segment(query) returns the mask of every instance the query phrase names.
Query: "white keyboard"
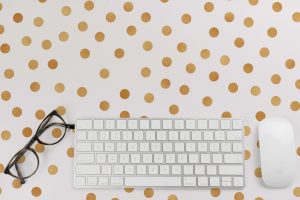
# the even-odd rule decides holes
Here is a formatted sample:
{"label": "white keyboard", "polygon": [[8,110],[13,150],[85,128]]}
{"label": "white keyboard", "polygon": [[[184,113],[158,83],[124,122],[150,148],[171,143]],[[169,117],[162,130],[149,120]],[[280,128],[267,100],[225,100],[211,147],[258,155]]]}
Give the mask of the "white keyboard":
{"label": "white keyboard", "polygon": [[78,119],[76,125],[74,177],[74,187],[79,188],[101,188],[150,186],[155,187],[186,187],[205,188],[216,187],[232,189],[244,187],[244,169],[243,122],[239,119],[142,119]]}

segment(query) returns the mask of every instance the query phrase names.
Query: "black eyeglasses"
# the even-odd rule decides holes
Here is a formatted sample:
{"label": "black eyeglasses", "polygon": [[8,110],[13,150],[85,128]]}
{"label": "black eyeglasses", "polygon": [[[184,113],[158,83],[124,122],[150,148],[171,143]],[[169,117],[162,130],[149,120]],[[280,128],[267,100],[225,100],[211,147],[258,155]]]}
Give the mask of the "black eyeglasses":
{"label": "black eyeglasses", "polygon": [[21,184],[24,184],[26,179],[34,175],[39,167],[39,159],[38,155],[35,150],[31,147],[36,141],[41,144],[46,145],[54,145],[60,142],[64,137],[66,133],[67,129],[75,129],[75,124],[69,124],[65,123],[64,119],[58,114],[56,110],[54,110],[45,117],[37,129],[35,134],[25,146],[19,151],[14,155],[5,168],[4,173],[16,178],[20,180]]}

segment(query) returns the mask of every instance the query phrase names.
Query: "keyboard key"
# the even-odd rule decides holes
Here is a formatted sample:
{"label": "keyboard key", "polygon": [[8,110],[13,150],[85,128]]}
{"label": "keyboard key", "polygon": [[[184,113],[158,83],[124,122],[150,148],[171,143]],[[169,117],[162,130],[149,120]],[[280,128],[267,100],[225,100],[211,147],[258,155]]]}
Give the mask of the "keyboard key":
{"label": "keyboard key", "polygon": [[131,163],[133,163],[137,164],[141,162],[140,154],[132,154],[130,155],[131,157]]}
{"label": "keyboard key", "polygon": [[156,152],[160,152],[161,150],[161,143],[153,142],[155,143],[151,143],[151,151]]}
{"label": "keyboard key", "polygon": [[228,129],[227,130],[231,129],[231,120],[229,119],[222,119],[221,122],[221,129],[226,129],[224,130]]}
{"label": "keyboard key", "polygon": [[130,119],[132,120],[128,120],[128,129],[134,130],[138,128],[138,121],[136,120]]}
{"label": "keyboard key", "polygon": [[216,175],[217,173],[216,165],[209,165],[205,166],[207,167],[206,172],[207,170],[207,175]]}
{"label": "keyboard key", "polygon": [[215,131],[215,140],[220,141],[226,140],[225,139],[225,132],[223,131]]}
{"label": "keyboard key", "polygon": [[146,166],[147,165],[137,165],[137,174],[140,175],[145,175],[147,173]]}
{"label": "keyboard key", "polygon": [[192,130],[196,129],[196,121],[191,119],[189,119],[185,121],[186,123],[186,129]]}
{"label": "keyboard key", "polygon": [[216,187],[220,186],[220,178],[218,177],[210,177],[210,181],[209,179],[210,183],[211,188],[212,187]]}
{"label": "keyboard key", "polygon": [[90,164],[95,162],[94,155],[95,154],[79,154],[79,152],[76,156],[76,162],[78,163],[82,163],[80,164],[85,163],[86,163]]}
{"label": "keyboard key", "polygon": [[183,180],[183,185],[186,186],[196,186],[196,177],[184,177]]}
{"label": "keyboard key", "polygon": [[110,185],[113,186],[123,186],[123,177],[111,177]]}
{"label": "keyboard key", "polygon": [[161,140],[159,141],[163,140],[166,140],[167,139],[167,135],[166,131],[157,131],[157,140]]}
{"label": "keyboard key", "polygon": [[128,151],[132,152],[136,152],[138,149],[138,143],[128,143],[127,147],[128,145]]}
{"label": "keyboard key", "polygon": [[143,177],[125,177],[125,185],[128,186],[141,186],[145,187],[149,186],[181,186],[181,177],[165,177],[159,176],[159,177],[141,176]]}
{"label": "keyboard key", "polygon": [[172,121],[173,120],[162,120],[163,128],[163,129],[168,130],[172,129],[173,128]]}
{"label": "keyboard key", "polygon": [[231,143],[221,143],[221,151],[224,152],[231,152]]}
{"label": "keyboard key", "polygon": [[241,143],[233,143],[233,152],[242,152],[243,150],[243,144]]}
{"label": "keyboard key", "polygon": [[76,150],[79,152],[85,152],[93,150],[92,149],[92,144],[90,143],[80,142],[79,144],[79,141],[76,145]]}
{"label": "keyboard key", "polygon": [[180,130],[184,129],[185,125],[184,127],[184,120],[181,120],[178,119],[174,120],[174,127],[176,130]]}
{"label": "keyboard key", "polygon": [[194,164],[199,163],[199,154],[189,154],[189,163],[193,163]]}
{"label": "keyboard key", "polygon": [[188,131],[180,131],[180,140],[186,140],[184,141],[190,140],[190,132]]}
{"label": "keyboard key", "polygon": [[150,128],[149,120],[147,119],[144,119],[140,120],[140,129],[142,130],[146,130]]}
{"label": "keyboard key", "polygon": [[201,154],[201,163],[208,164],[206,163],[210,163],[210,154]]}
{"label": "keyboard key", "polygon": [[158,165],[149,165],[148,168],[148,173],[151,175],[157,175],[158,173]]}
{"label": "keyboard key", "polygon": [[202,137],[200,136],[202,135],[201,132],[202,131],[192,131],[192,140],[199,140],[197,141],[201,140]]}
{"label": "keyboard key", "polygon": [[133,135],[132,137],[133,134],[132,131],[123,131],[123,140],[129,141],[133,139]]}
{"label": "keyboard key", "polygon": [[120,131],[111,131],[111,140],[121,140],[121,135]]}
{"label": "keyboard key", "polygon": [[101,174],[105,175],[109,175],[113,173],[112,172],[111,165],[102,165],[101,168]]}
{"label": "keyboard key", "polygon": [[218,152],[219,150],[219,143],[210,143],[210,152]]}
{"label": "keyboard key", "polygon": [[179,139],[178,135],[179,135],[178,131],[169,131],[169,140],[172,141],[177,141]]}
{"label": "keyboard key", "polygon": [[181,174],[181,165],[172,165],[172,173],[173,175],[177,175]]}
{"label": "keyboard key", "polygon": [[154,163],[158,163],[157,164],[159,163],[160,164],[164,162],[163,154],[154,154]]}
{"label": "keyboard key", "polygon": [[103,143],[93,143],[93,150],[96,152],[100,152],[104,150],[104,146]]}
{"label": "keyboard key", "polygon": [[177,154],[177,162],[182,164],[187,163],[187,154]]}
{"label": "keyboard key", "polygon": [[127,151],[126,144],[127,143],[117,143],[117,151],[119,152],[123,152]]}
{"label": "keyboard key", "polygon": [[134,140],[138,140],[139,141],[143,140],[143,132],[141,131],[134,131],[133,136],[134,134]]}
{"label": "keyboard key", "polygon": [[110,164],[114,163],[117,163],[117,158],[118,158],[117,154],[107,154],[107,163],[112,163]]}
{"label": "keyboard key", "polygon": [[153,140],[151,141],[155,140],[155,131],[146,131],[146,140],[149,140],[147,141],[151,140]]}
{"label": "keyboard key", "polygon": [[102,141],[109,140],[109,131],[100,131],[99,134],[99,139]]}
{"label": "keyboard key", "polygon": [[106,154],[98,154],[97,153],[96,158],[97,163],[106,163]]}
{"label": "keyboard key", "polygon": [[107,177],[99,177],[99,185],[100,187],[104,187],[109,185],[109,178]]}
{"label": "keyboard key", "polygon": [[120,119],[116,121],[116,123],[117,129],[122,130],[123,128],[123,130],[127,128],[127,121],[125,120]]}
{"label": "keyboard key", "polygon": [[75,185],[78,186],[85,186],[86,182],[85,184],[85,177],[76,176],[75,179]]}
{"label": "keyboard key", "polygon": [[140,151],[143,152],[148,152],[150,150],[150,146],[149,143],[140,143]]}
{"label": "keyboard key", "polygon": [[96,136],[98,135],[97,131],[88,131],[87,136],[88,136],[88,140],[93,141],[97,140],[98,137]]}
{"label": "keyboard key", "polygon": [[91,120],[87,120],[81,119],[83,120],[77,120],[76,125],[76,129],[80,130],[81,129],[85,130],[89,129],[93,129],[92,128],[93,121]]}
{"label": "keyboard key", "polygon": [[166,143],[163,143],[163,152],[169,152],[173,151],[173,147],[172,143],[168,143],[170,142]]}
{"label": "keyboard key", "polygon": [[211,131],[205,131],[203,132],[204,138],[205,141],[213,140],[213,135],[215,134]]}
{"label": "keyboard key", "polygon": [[161,127],[160,120],[156,120],[154,119],[152,120],[151,121],[151,129],[161,129]]}
{"label": "keyboard key", "polygon": [[166,163],[169,163],[167,164],[171,163],[175,163],[175,154],[166,154]]}
{"label": "keyboard key", "polygon": [[106,152],[110,152],[114,151],[115,147],[114,148],[114,143],[110,142],[109,143],[105,143],[104,148],[104,149]]}
{"label": "keyboard key", "polygon": [[194,172],[193,165],[183,165],[183,173],[186,175],[192,175]]}
{"label": "keyboard key", "polygon": [[169,165],[160,165],[159,172],[161,175],[169,175],[170,173]]}
{"label": "keyboard key", "polygon": [[87,175],[100,174],[100,166],[98,165],[89,165],[83,164],[85,165],[78,165],[77,163],[76,168],[76,174],[81,175]]}
{"label": "keyboard key", "polygon": [[76,134],[76,139],[82,141],[86,140],[87,139],[86,134],[86,132],[84,131],[77,131]]}
{"label": "keyboard key", "polygon": [[143,154],[143,163],[147,163],[148,164],[153,162],[152,158],[152,154]]}
{"label": "keyboard key", "polygon": [[98,178],[96,177],[87,177],[87,185],[90,186],[97,186],[98,184]]}
{"label": "keyboard key", "polygon": [[245,186],[244,185],[244,178],[242,177],[235,177],[234,176],[233,181],[234,186],[241,187]]}
{"label": "keyboard key", "polygon": [[227,163],[243,163],[243,154],[224,154],[224,162]]}
{"label": "keyboard key", "polygon": [[213,120],[209,120],[209,128],[212,129],[219,129],[219,120],[211,119]]}
{"label": "keyboard key", "polygon": [[196,144],[195,143],[187,142],[186,144],[185,142],[186,151],[189,152],[195,152],[196,150]]}
{"label": "keyboard key", "polygon": [[105,128],[109,130],[111,130],[115,129],[115,121],[113,120],[105,120]]}
{"label": "keyboard key", "polygon": [[208,177],[198,177],[198,181],[197,179],[198,183],[198,186],[205,186],[203,187],[208,186]]}
{"label": "keyboard key", "polygon": [[213,154],[213,159],[212,163],[214,163],[219,164],[223,162],[223,161],[222,157],[223,159],[222,154]]}
{"label": "keyboard key", "polygon": [[95,120],[93,121],[94,129],[100,130],[98,129],[103,129],[104,128],[104,124],[103,120]]}
{"label": "keyboard key", "polygon": [[120,163],[129,163],[129,154],[121,154],[119,155],[120,161]]}
{"label": "keyboard key", "polygon": [[113,174],[122,175],[124,172],[123,165],[114,165],[113,168]]}
{"label": "keyboard key", "polygon": [[184,150],[184,143],[175,143],[174,146],[175,152],[183,152]]}
{"label": "keyboard key", "polygon": [[207,143],[200,142],[202,143],[198,143],[198,152],[207,152],[208,150]]}
{"label": "keyboard key", "polygon": [[237,165],[220,165],[219,168],[219,174],[222,175],[243,175],[243,166]]}
{"label": "keyboard key", "polygon": [[207,121],[208,120],[198,120],[197,123],[198,129],[202,130],[206,130],[208,128]]}
{"label": "keyboard key", "polygon": [[232,120],[232,123],[233,129],[243,129],[243,125],[242,120],[239,120],[236,119]]}
{"label": "keyboard key", "polygon": [[243,135],[242,131],[227,131],[227,140],[234,140],[234,141],[238,140],[242,140],[243,136]]}
{"label": "keyboard key", "polygon": [[195,174],[198,175],[204,175],[205,173],[205,166],[203,165],[195,165]]}

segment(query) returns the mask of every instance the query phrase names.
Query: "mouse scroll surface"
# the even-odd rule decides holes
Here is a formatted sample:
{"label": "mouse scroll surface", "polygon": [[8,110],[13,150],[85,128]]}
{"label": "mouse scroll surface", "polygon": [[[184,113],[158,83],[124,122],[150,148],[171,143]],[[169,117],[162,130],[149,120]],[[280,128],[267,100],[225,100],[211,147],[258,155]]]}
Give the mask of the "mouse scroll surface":
{"label": "mouse scroll surface", "polygon": [[259,125],[259,133],[260,151],[261,163],[262,177],[265,184],[271,187],[285,187],[291,184],[296,172],[296,168],[295,141],[294,135],[293,128],[289,121],[281,118],[270,118],[262,121]]}

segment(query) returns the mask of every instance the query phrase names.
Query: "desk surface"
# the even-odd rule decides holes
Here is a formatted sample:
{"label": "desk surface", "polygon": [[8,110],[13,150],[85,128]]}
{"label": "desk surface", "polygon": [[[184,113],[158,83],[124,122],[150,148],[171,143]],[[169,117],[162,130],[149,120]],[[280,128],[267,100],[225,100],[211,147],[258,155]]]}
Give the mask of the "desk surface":
{"label": "desk surface", "polygon": [[[290,187],[282,189],[269,189],[262,185],[257,134],[257,123],[266,117],[275,116],[287,117],[293,123],[296,133],[297,154],[300,156],[299,115],[300,102],[300,61],[299,56],[300,36],[300,2],[294,1],[284,2],[251,0],[195,1],[171,1],[165,0],[143,1],[56,1],[36,0],[17,2],[1,0],[0,5],[0,119],[0,199],[111,199],[118,200],[147,199],[170,200],[223,199],[248,200],[300,199],[300,171],[295,175],[296,180]],[[13,154],[27,142],[45,115],[56,107],[68,122],[74,122],[76,118],[95,117],[244,117],[245,123],[246,188],[238,191],[214,189],[210,190],[164,189],[149,188],[139,189],[101,190],[73,190],[72,185],[73,147],[74,133],[69,131],[62,142],[52,147],[35,146],[42,163],[37,173],[22,186],[15,180],[3,174],[3,168]],[[300,164],[300,157],[296,163]]]}

